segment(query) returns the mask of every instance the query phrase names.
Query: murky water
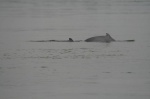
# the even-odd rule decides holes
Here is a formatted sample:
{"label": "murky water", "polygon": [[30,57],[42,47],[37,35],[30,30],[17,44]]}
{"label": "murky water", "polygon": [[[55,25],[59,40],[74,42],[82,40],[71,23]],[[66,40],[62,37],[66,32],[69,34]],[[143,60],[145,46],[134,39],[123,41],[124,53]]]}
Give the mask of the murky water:
{"label": "murky water", "polygon": [[[0,80],[0,98],[5,99],[72,99],[116,99],[150,99],[150,85],[150,41],[149,39],[150,35],[149,31],[150,21],[150,0],[36,0],[0,0]],[[118,40],[134,39],[136,42],[123,42],[101,43],[73,42],[27,42],[30,40],[49,40],[53,39],[60,40],[66,40],[71,37],[75,40],[84,40],[87,38],[92,36],[105,35],[105,33],[109,33],[114,38]]]}

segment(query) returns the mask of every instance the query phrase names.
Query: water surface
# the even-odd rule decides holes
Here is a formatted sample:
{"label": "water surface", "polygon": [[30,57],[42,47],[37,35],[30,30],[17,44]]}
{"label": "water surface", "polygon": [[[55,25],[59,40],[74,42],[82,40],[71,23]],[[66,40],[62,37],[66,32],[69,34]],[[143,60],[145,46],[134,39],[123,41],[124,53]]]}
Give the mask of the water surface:
{"label": "water surface", "polygon": [[[149,31],[150,21],[150,4],[149,0],[36,0],[0,0],[0,80],[0,97],[3,99],[47,99],[51,98],[52,99],[101,99],[150,99],[150,86],[150,41],[149,39],[150,35]],[[73,42],[27,42],[30,40],[49,40],[53,39],[60,40],[66,40],[71,37],[75,40],[84,40],[89,37],[94,36],[105,35],[105,33],[109,33],[114,38],[118,40],[135,39],[135,42],[123,42],[101,43]]]}

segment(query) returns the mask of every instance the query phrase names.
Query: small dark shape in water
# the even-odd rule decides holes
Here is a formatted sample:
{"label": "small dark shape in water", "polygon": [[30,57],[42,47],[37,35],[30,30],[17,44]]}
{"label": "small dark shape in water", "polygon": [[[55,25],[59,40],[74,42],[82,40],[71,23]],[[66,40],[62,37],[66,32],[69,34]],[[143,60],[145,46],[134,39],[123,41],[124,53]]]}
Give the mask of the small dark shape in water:
{"label": "small dark shape in water", "polygon": [[115,41],[115,39],[113,39],[107,32],[105,36],[97,36],[89,38],[84,41],[88,42],[104,42],[109,43]]}
{"label": "small dark shape in water", "polygon": [[116,42],[134,42],[136,40],[116,40]]}
{"label": "small dark shape in water", "polygon": [[41,68],[49,68],[46,66],[41,66]]}
{"label": "small dark shape in water", "polygon": [[69,38],[70,43],[71,42],[74,42],[72,38]]}
{"label": "small dark shape in water", "polygon": [[131,72],[126,72],[129,73],[133,73]]}
{"label": "small dark shape in water", "polygon": [[134,42],[136,40],[125,40],[129,42]]}
{"label": "small dark shape in water", "polygon": [[101,72],[104,73],[111,73],[109,72]]}

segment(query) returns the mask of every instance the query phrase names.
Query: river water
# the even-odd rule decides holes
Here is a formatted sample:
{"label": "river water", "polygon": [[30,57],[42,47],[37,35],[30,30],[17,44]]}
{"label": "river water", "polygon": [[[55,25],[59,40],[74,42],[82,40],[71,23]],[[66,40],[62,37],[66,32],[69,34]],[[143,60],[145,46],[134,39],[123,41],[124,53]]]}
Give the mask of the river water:
{"label": "river water", "polygon": [[[148,0],[0,0],[0,98],[3,99],[150,99],[150,42],[150,1]],[[84,40],[89,37],[103,35],[106,33],[109,33],[115,40],[123,40],[134,39],[136,42],[123,42],[101,43],[73,42],[27,42],[31,40],[49,40],[53,39],[60,40],[66,40],[71,37],[75,40]]]}

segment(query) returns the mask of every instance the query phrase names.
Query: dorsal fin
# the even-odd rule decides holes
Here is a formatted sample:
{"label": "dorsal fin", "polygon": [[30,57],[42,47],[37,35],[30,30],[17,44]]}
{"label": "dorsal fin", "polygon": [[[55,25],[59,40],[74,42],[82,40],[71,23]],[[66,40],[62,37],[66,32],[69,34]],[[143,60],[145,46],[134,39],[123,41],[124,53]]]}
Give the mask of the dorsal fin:
{"label": "dorsal fin", "polygon": [[110,41],[114,41],[116,40],[112,38],[109,33],[106,33],[106,37],[108,37]]}
{"label": "dorsal fin", "polygon": [[110,36],[110,34],[108,33],[106,33],[106,36]]}
{"label": "dorsal fin", "polygon": [[71,38],[68,39],[70,40],[68,41],[73,42],[73,39]]}

